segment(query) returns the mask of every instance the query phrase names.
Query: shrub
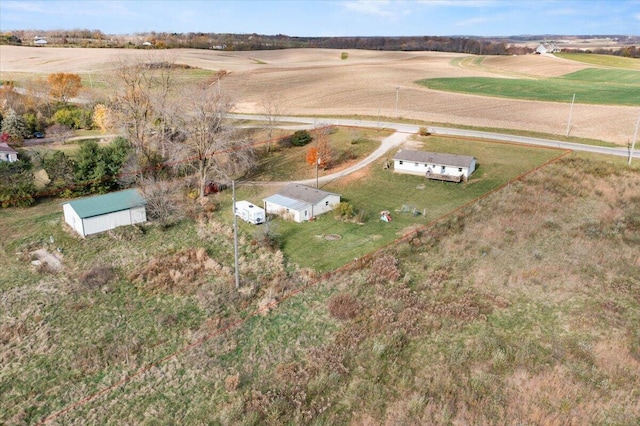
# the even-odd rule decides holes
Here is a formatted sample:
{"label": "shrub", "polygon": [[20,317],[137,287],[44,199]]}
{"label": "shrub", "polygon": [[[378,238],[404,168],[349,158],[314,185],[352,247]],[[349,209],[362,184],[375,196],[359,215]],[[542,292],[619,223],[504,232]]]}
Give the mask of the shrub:
{"label": "shrub", "polygon": [[353,207],[350,203],[343,201],[342,202],[341,201],[336,209],[336,211],[337,215],[342,219],[350,219],[354,217],[355,216],[355,212]]}
{"label": "shrub", "polygon": [[401,273],[400,272],[398,261],[392,254],[382,254],[373,261],[370,272],[370,275],[373,281],[379,281],[386,279],[390,281],[394,281],[400,278]]}
{"label": "shrub", "polygon": [[431,134],[428,128],[426,127],[421,127],[418,132],[420,136],[429,136]]}
{"label": "shrub", "polygon": [[312,141],[313,139],[310,133],[306,130],[297,130],[289,139],[291,145],[296,146],[302,146],[306,145]]}
{"label": "shrub", "polygon": [[328,301],[328,308],[330,315],[337,319],[344,320],[352,319],[356,317],[360,309],[356,299],[348,293],[340,293],[331,297]]}

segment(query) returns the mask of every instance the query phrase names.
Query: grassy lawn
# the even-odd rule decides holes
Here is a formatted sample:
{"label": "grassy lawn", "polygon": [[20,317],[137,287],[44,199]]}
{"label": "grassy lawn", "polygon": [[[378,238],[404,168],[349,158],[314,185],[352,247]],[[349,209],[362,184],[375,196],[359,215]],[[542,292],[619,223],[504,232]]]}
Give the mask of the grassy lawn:
{"label": "grassy lawn", "polygon": [[583,53],[556,53],[553,55],[562,58],[576,61],[595,65],[636,70],[640,70],[640,60],[633,58],[629,58],[610,55],[606,55]]}
{"label": "grassy lawn", "polygon": [[571,102],[572,96],[576,94],[576,101],[580,103],[611,105],[640,105],[640,74],[634,71],[618,70],[600,70],[595,69],[581,71],[562,77],[536,80],[526,79],[511,79],[476,77],[452,78],[441,78],[418,80],[417,83],[431,89],[498,97],[556,102]]}
{"label": "grassy lawn", "polygon": [[[363,212],[364,222],[360,224],[338,220],[331,214],[320,215],[315,221],[298,224],[293,222],[276,219],[276,232],[283,244],[282,248],[288,259],[295,264],[323,271],[332,270],[390,243],[408,231],[412,226],[423,225],[500,186],[519,175],[558,156],[560,152],[556,150],[483,142],[472,142],[446,138],[428,137],[421,139],[426,150],[472,155],[477,158],[478,168],[468,183],[458,184],[426,180],[418,176],[400,175],[383,169],[384,158],[371,165],[362,173],[333,182],[322,189],[341,194],[343,200],[352,204],[357,211]],[[253,187],[239,190],[239,197],[247,196],[255,203],[262,204],[262,199],[270,194],[267,189]],[[383,210],[390,210],[393,220],[388,223],[379,220],[379,213]],[[337,234],[342,238],[338,240],[326,240],[326,235]]]}
{"label": "grassy lawn", "polygon": [[[315,177],[316,173],[315,167],[306,163],[306,155],[308,150],[316,145],[314,135],[314,141],[304,147],[291,147],[283,148],[274,143],[271,152],[260,152],[261,157],[255,170],[244,179],[266,182],[273,181],[284,181],[309,179]],[[365,157],[378,147],[380,141],[391,134],[389,130],[363,129],[340,127],[334,127],[330,136],[330,144],[332,151],[332,167],[325,171],[319,171],[323,174],[334,172],[345,166]]]}

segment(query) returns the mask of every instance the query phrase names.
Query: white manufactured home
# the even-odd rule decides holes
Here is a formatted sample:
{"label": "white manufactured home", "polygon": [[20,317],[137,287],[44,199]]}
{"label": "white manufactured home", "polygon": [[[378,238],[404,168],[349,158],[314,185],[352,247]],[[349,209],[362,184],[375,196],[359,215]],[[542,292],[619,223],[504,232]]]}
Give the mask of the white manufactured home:
{"label": "white manufactured home", "polygon": [[83,237],[113,229],[117,227],[136,224],[146,222],[146,201],[134,188],[122,191],[70,201],[63,204],[64,221]]}
{"label": "white manufactured home", "polygon": [[239,201],[235,203],[235,215],[239,217],[245,221],[252,224],[260,224],[265,222],[265,217],[266,217],[264,209],[253,204],[248,201]]}
{"label": "white manufactured home", "polygon": [[340,203],[340,195],[304,185],[295,183],[292,183],[287,185],[277,193],[263,200],[266,212],[270,214],[275,214],[300,223],[332,210]]}
{"label": "white manufactured home", "polygon": [[399,173],[417,175],[432,179],[458,182],[467,180],[471,174],[475,171],[476,165],[476,158],[469,156],[431,152],[408,150],[398,150],[393,159],[394,163],[394,172]]}

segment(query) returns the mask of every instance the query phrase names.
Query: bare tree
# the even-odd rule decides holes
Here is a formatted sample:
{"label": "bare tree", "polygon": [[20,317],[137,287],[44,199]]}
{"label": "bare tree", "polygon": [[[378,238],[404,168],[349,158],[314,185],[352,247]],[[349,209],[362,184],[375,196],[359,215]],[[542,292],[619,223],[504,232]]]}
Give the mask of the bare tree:
{"label": "bare tree", "polygon": [[274,94],[270,94],[262,101],[261,105],[266,118],[264,129],[267,131],[267,152],[270,152],[271,144],[273,137],[273,133],[277,125],[280,113],[279,102],[277,98]]}
{"label": "bare tree", "polygon": [[73,130],[67,126],[59,123],[55,123],[47,128],[46,132],[47,136],[52,137],[55,141],[59,141],[63,144],[65,144],[67,140],[73,136],[74,134]]}
{"label": "bare tree", "polygon": [[114,93],[110,107],[114,114],[115,121],[121,123],[123,131],[133,147],[141,168],[150,170],[152,175],[159,164],[163,161],[166,154],[167,140],[170,136],[172,127],[170,120],[175,109],[172,103],[175,99],[174,94],[176,87],[175,80],[173,76],[174,64],[163,57],[150,57],[130,63],[120,59],[115,71],[112,85]]}
{"label": "bare tree", "polygon": [[143,179],[140,188],[147,203],[146,209],[149,219],[157,221],[162,226],[166,226],[181,220],[184,216],[184,212],[180,207],[180,199],[181,189],[179,183],[168,181],[157,181],[150,179]]}
{"label": "bare tree", "polygon": [[239,137],[226,118],[233,105],[230,99],[213,87],[205,87],[197,86],[185,92],[180,124],[184,137],[184,141],[173,144],[173,156],[181,167],[191,168],[195,173],[198,180],[200,197],[204,196],[206,181],[211,178],[227,182],[233,177],[246,171],[253,163],[253,151],[250,141]]}

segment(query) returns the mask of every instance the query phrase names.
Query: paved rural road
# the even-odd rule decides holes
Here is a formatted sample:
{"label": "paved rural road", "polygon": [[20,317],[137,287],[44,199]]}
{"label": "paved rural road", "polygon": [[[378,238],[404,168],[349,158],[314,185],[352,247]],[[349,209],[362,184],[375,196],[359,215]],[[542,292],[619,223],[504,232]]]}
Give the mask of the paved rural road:
{"label": "paved rural road", "polygon": [[[374,128],[394,129],[395,133],[384,139],[379,147],[367,157],[360,162],[352,166],[338,172],[323,176],[318,178],[318,182],[324,184],[349,174],[364,167],[384,155],[391,149],[401,146],[410,135],[418,133],[421,126],[401,123],[332,118],[317,118],[281,116],[277,121],[289,123],[299,123],[308,128],[319,127],[329,125]],[[545,139],[489,132],[451,128],[428,126],[429,130],[432,134],[494,140],[564,149],[625,157],[629,158],[630,149],[625,148],[613,148],[596,146]],[[249,120],[268,121],[267,116],[238,114],[229,114],[233,118]],[[310,185],[316,183],[316,178],[296,182]],[[640,158],[640,148],[634,152],[633,158]]]}

